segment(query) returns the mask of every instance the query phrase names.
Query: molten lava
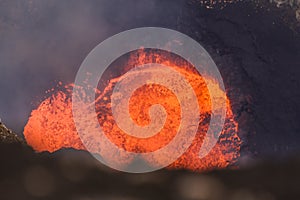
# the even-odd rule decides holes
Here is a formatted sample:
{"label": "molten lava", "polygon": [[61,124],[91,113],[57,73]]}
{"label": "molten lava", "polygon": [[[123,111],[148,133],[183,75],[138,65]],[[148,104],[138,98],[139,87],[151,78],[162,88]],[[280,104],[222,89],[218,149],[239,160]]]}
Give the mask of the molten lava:
{"label": "molten lava", "polygon": [[[173,139],[180,124],[180,105],[175,95],[166,87],[156,84],[151,84],[143,85],[132,94],[129,103],[129,112],[133,121],[140,126],[144,126],[150,123],[150,120],[148,112],[150,107],[155,104],[159,104],[163,106],[167,113],[167,117],[163,128],[154,136],[147,138],[137,138],[123,132],[118,126],[114,120],[111,108],[111,97],[115,84],[122,79],[122,75],[127,71],[137,66],[149,63],[158,63],[172,68],[179,72],[189,83],[193,89],[198,100],[200,119],[198,130],[192,144],[182,156],[169,166],[169,168],[183,168],[200,171],[215,168],[224,168],[236,162],[239,155],[241,142],[238,136],[238,125],[234,118],[229,99],[227,97],[227,106],[226,121],[218,142],[206,157],[200,159],[199,154],[200,148],[205,137],[208,127],[212,110],[211,106],[210,95],[203,77],[199,75],[193,66],[178,56],[162,51],[154,51],[141,50],[130,53],[129,59],[118,66],[119,71],[113,70],[107,70],[105,75],[99,83],[95,103],[99,124],[107,137],[120,148],[132,152],[151,152],[161,148],[167,144]],[[64,86],[60,85],[60,91],[54,90],[51,96],[42,102],[37,109],[32,112],[28,122],[24,129],[24,133],[27,143],[33,147],[37,152],[46,151],[53,152],[63,148],[72,148],[82,150],[86,150],[76,130],[72,115],[72,103],[71,99],[73,84],[69,84]],[[211,84],[214,89],[212,95],[219,95],[223,93],[216,82],[210,77],[205,77],[207,84]],[[159,163],[163,158],[152,158],[145,161],[151,163]],[[124,157],[124,163],[129,164],[131,161]],[[93,153],[99,153],[95,145]],[[109,149],[105,154],[109,156]],[[89,126],[87,119],[85,123]]]}

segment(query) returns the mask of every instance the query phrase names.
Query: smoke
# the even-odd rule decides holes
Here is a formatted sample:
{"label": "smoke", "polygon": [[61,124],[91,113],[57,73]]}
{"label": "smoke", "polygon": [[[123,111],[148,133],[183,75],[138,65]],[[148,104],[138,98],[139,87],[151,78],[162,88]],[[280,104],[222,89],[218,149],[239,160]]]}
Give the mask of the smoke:
{"label": "smoke", "polygon": [[19,0],[0,0],[0,92],[1,96],[0,101],[0,116],[7,125],[14,128],[20,134],[32,109],[36,107],[36,103],[44,97],[45,91],[55,85],[55,81],[62,81],[68,83],[73,82],[77,71],[81,63],[85,57],[96,45],[110,36],[119,32],[132,28],[144,26],[159,26],[172,28],[176,28],[176,20],[180,13],[183,1],[167,1],[161,2],[158,0],[151,1],[145,0],[134,1],[130,0],[123,1],[119,0],[105,0],[98,1],[94,0],[64,1],[59,0],[47,1],[31,0],[27,1]]}

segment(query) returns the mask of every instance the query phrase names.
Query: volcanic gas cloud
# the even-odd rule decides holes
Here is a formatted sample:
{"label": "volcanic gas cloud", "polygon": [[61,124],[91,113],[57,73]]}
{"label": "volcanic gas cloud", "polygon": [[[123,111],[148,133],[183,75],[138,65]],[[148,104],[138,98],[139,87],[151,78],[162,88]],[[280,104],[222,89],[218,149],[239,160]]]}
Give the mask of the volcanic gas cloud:
{"label": "volcanic gas cloud", "polygon": [[[234,115],[231,109],[230,101],[227,97],[227,111],[225,124],[218,142],[206,157],[199,159],[199,151],[206,134],[210,120],[212,110],[211,106],[210,95],[203,77],[186,61],[180,57],[164,51],[138,50],[127,55],[127,58],[122,61],[115,63],[115,67],[109,67],[99,83],[95,100],[96,110],[99,123],[106,136],[117,146],[131,152],[151,152],[161,148],[170,142],[175,135],[177,130],[180,125],[180,105],[176,97],[169,89],[163,86],[155,84],[151,84],[143,85],[132,94],[129,104],[129,112],[133,121],[140,126],[146,125],[150,123],[148,111],[151,105],[158,104],[162,105],[167,113],[167,117],[163,128],[155,135],[149,138],[137,138],[124,133],[118,126],[114,120],[111,109],[111,97],[114,87],[118,81],[122,79],[122,74],[131,69],[137,66],[149,63],[158,63],[172,68],[179,72],[189,83],[192,87],[198,100],[200,118],[198,131],[191,145],[188,149],[182,156],[169,166],[169,168],[184,168],[199,171],[215,168],[225,168],[235,163],[239,156],[241,141],[238,135],[238,124],[234,119]],[[63,148],[72,148],[85,151],[85,147],[82,143],[75,127],[72,116],[72,88],[77,87],[72,84],[64,85],[60,82],[58,89],[53,89],[50,91],[51,95],[42,102],[35,111],[33,110],[27,124],[24,129],[24,133],[27,143],[30,145],[38,152],[46,151],[53,152]],[[209,84],[213,86],[214,90],[212,95],[219,95],[223,93],[216,82],[210,77],[205,77]],[[97,146],[88,148],[93,149],[94,153],[103,153],[109,159],[114,156],[108,149],[103,149],[99,150]],[[150,163],[158,163],[165,158],[162,157],[144,161]],[[121,164],[130,164],[131,160],[125,157]],[[87,119],[81,123],[86,123],[86,127],[90,126],[88,116],[83,116]]]}

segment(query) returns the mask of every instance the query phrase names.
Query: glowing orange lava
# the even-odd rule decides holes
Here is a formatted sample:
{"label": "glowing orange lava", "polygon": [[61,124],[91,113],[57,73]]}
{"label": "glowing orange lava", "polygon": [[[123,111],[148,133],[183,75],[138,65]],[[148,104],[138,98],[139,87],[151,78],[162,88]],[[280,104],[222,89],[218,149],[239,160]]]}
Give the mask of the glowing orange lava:
{"label": "glowing orange lava", "polygon": [[[133,121],[140,126],[150,124],[150,119],[148,113],[148,109],[155,104],[161,104],[165,109],[167,114],[167,118],[164,126],[159,133],[152,137],[143,139],[130,136],[122,131],[115,122],[112,114],[110,101],[114,86],[122,77],[121,75],[133,67],[148,63],[158,63],[171,67],[181,73],[190,84],[194,90],[198,100],[200,119],[198,131],[192,144],[184,154],[172,164],[168,168],[183,168],[200,171],[215,168],[224,168],[236,162],[239,155],[241,141],[237,134],[238,130],[238,125],[234,118],[231,108],[229,99],[227,99],[227,108],[226,119],[224,127],[218,142],[205,158],[200,159],[198,155],[210,121],[211,107],[210,95],[203,77],[199,75],[189,63],[177,56],[164,52],[160,52],[142,50],[131,53],[128,60],[122,64],[121,70],[121,74],[115,75],[111,75],[109,79],[99,84],[97,97],[95,101],[99,123],[107,137],[115,144],[126,151],[139,152],[152,152],[162,147],[170,142],[175,135],[177,130],[180,125],[180,105],[176,97],[169,89],[159,85],[153,84],[145,85],[136,90],[130,99],[129,106],[129,112]],[[32,112],[28,122],[24,129],[24,133],[27,143],[33,147],[37,152],[46,151],[53,152],[63,148],[72,148],[85,150],[76,130],[72,116],[72,107],[71,96],[73,84],[65,85],[60,91],[54,91],[52,95],[41,103],[39,107]],[[209,84],[213,86],[214,90],[212,95],[219,95],[223,93],[216,82],[208,77],[205,77]],[[159,163],[163,158],[152,158],[146,161],[152,163]],[[95,153],[97,153],[97,146],[95,149]],[[131,162],[128,159],[125,163]]]}

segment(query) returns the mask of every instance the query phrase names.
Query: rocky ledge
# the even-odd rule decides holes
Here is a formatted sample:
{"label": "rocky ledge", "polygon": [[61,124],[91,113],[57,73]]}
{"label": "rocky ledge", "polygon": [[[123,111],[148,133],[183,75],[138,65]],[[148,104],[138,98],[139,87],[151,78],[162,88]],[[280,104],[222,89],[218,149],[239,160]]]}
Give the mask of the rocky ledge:
{"label": "rocky ledge", "polygon": [[0,120],[0,143],[24,143],[24,141],[11,130],[6,127],[1,121],[1,118]]}

